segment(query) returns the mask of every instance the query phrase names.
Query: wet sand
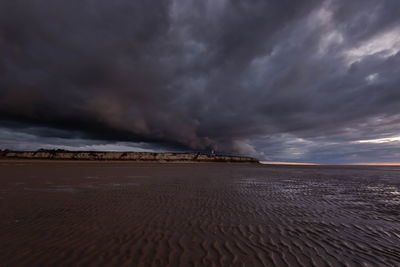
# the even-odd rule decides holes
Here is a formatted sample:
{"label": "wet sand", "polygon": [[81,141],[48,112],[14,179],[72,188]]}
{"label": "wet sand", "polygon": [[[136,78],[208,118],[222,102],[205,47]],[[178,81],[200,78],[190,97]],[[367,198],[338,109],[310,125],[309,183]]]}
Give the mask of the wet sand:
{"label": "wet sand", "polygon": [[209,163],[199,164],[180,164],[97,162],[44,162],[2,161],[0,167],[0,266],[345,266],[400,266],[400,169],[395,167],[344,167],[298,166],[283,167],[252,164]]}

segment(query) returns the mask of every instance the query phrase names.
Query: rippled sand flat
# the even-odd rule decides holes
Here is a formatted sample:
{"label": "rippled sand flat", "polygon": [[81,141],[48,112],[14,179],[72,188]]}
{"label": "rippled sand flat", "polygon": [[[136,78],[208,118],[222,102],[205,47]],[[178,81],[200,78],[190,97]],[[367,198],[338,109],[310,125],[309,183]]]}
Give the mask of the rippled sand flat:
{"label": "rippled sand flat", "polygon": [[121,163],[82,162],[0,162],[0,266],[257,266],[400,266],[400,169],[395,167],[322,167],[318,166],[288,167],[278,167],[253,164],[230,164],[224,163],[194,164]]}

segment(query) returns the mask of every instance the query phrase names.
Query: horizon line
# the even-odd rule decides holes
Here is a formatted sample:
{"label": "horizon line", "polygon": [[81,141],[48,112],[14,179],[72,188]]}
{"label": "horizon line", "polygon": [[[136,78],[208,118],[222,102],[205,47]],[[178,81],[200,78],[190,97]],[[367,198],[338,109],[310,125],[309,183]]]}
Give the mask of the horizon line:
{"label": "horizon line", "polygon": [[264,161],[260,160],[259,162],[262,164],[279,165],[291,165],[310,166],[325,166],[323,165],[332,166],[338,165],[349,166],[400,166],[400,163],[392,163],[394,162],[388,163],[377,163],[373,162],[367,163],[353,163],[333,164],[318,163],[300,162],[291,162],[271,161]]}

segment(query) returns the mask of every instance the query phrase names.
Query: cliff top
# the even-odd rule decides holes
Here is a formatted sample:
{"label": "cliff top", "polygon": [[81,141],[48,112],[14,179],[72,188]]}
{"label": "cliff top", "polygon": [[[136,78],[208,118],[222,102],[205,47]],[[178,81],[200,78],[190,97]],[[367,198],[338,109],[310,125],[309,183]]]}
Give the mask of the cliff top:
{"label": "cliff top", "polygon": [[248,162],[257,163],[260,161],[255,158],[243,156],[225,155],[211,154],[192,152],[181,153],[169,152],[112,152],[90,151],[71,151],[59,149],[55,150],[40,149],[36,151],[16,151],[4,150],[0,151],[0,159],[27,159],[62,160],[112,160],[135,161],[145,161],[168,162],[179,162],[183,161],[188,162]]}

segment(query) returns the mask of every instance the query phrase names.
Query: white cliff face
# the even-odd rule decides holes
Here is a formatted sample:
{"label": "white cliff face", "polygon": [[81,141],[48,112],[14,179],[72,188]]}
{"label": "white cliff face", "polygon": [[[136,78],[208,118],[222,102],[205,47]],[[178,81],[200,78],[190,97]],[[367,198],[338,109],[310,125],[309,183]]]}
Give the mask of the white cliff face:
{"label": "white cliff face", "polygon": [[120,160],[143,161],[158,161],[160,162],[167,161],[171,162],[176,161],[205,162],[250,162],[259,163],[258,159],[249,157],[233,156],[212,155],[196,153],[162,153],[140,152],[76,152],[52,150],[42,150],[34,152],[12,151],[0,151],[0,159],[46,159],[63,160]]}

